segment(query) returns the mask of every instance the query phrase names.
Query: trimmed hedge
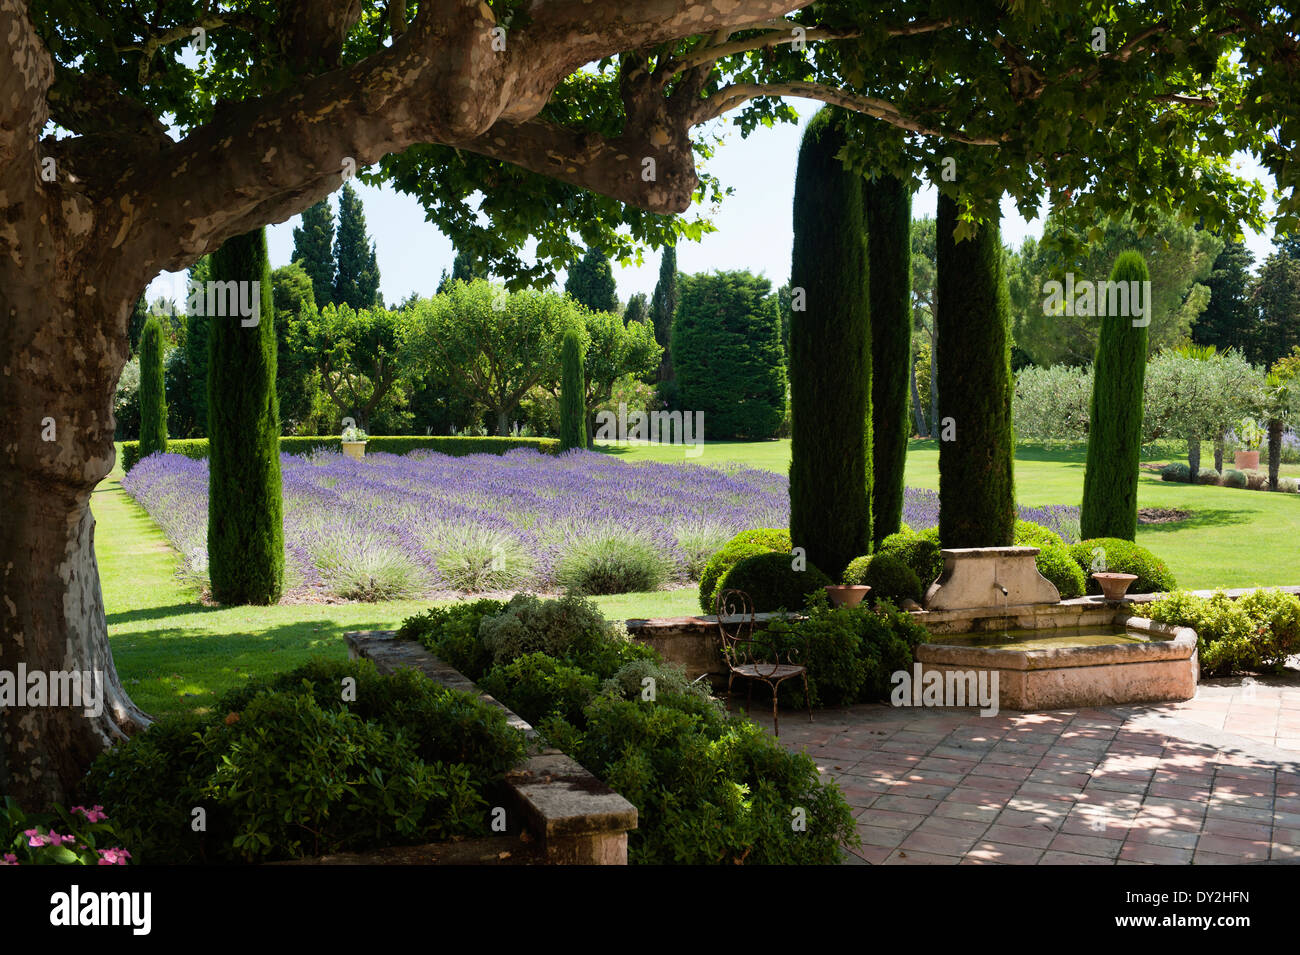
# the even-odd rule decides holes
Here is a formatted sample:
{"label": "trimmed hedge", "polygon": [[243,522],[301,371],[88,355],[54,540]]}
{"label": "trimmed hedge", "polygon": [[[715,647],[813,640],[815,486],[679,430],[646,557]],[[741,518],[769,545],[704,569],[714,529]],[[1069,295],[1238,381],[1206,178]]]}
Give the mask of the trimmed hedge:
{"label": "trimmed hedge", "polygon": [[[483,453],[500,454],[519,448],[530,448],[546,454],[558,454],[559,441],[551,438],[480,437],[464,436],[370,436],[367,440],[367,453],[386,453],[400,455],[422,449],[457,457]],[[282,436],[279,440],[280,453],[297,455],[308,454],[318,448],[341,452],[340,436]],[[168,441],[168,453],[179,454],[202,461],[208,457],[208,438],[176,439]],[[121,442],[123,470],[128,472],[140,459],[138,440]]]}
{"label": "trimmed hedge", "polygon": [[917,574],[900,557],[888,552],[882,552],[875,555],[856,558],[846,569],[843,580],[845,584],[866,585],[872,588],[868,596],[872,602],[882,599],[897,601],[909,599],[919,602],[922,596],[922,584]]}
{"label": "trimmed hedge", "polygon": [[1093,550],[1102,548],[1107,571],[1112,572],[1136,574],[1137,578],[1128,589],[1128,593],[1173,592],[1176,588],[1176,580],[1165,564],[1150,551],[1130,541],[1117,538],[1096,538],[1082,541],[1070,547],[1070,554],[1083,571],[1087,585],[1087,594],[1101,594],[1100,586],[1092,577]]}
{"label": "trimmed hedge", "polygon": [[1172,482],[1190,482],[1191,478],[1190,468],[1187,464],[1180,462],[1172,462],[1161,467],[1160,471],[1161,481]]}
{"label": "trimmed hedge", "polygon": [[1086,590],[1088,579],[1065,545],[1031,545],[1041,547],[1039,554],[1035,558],[1036,566],[1040,574],[1052,582],[1057,588],[1062,599],[1070,599],[1083,596]]}
{"label": "trimmed hedge", "polygon": [[798,611],[805,607],[807,594],[821,591],[834,582],[809,562],[802,571],[793,569],[791,555],[777,552],[769,552],[747,557],[738,562],[722,576],[717,586],[719,591],[731,589],[743,591],[751,597],[755,612],[772,612],[780,610]]}
{"label": "trimmed hedge", "polygon": [[919,534],[904,531],[887,536],[877,548],[877,554],[894,556],[900,560],[915,573],[924,591],[943,571],[943,558],[940,552],[941,546],[933,535]]}
{"label": "trimmed hedge", "polygon": [[699,601],[702,612],[712,614],[715,608],[714,599],[720,579],[737,563],[744,558],[770,552],[780,552],[788,555],[791,551],[790,536],[788,530],[773,528],[759,528],[740,532],[710,557],[705,566],[699,581]]}

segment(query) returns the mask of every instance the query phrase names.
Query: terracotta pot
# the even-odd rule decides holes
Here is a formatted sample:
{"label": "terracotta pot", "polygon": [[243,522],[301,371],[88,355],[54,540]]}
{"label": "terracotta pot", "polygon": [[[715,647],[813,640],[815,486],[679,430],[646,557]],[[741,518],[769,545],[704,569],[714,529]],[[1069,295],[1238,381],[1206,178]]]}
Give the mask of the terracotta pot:
{"label": "terracotta pot", "polygon": [[1102,590],[1105,599],[1111,601],[1117,601],[1122,599],[1129,586],[1137,579],[1137,575],[1113,572],[1098,572],[1091,575],[1093,579],[1097,580]]}
{"label": "terracotta pot", "polygon": [[360,460],[364,458],[365,448],[366,442],[362,441],[356,442],[343,441],[341,444],[344,455],[355,460]]}
{"label": "terracotta pot", "polygon": [[826,585],[825,589],[832,604],[836,606],[858,606],[872,587],[865,585]]}
{"label": "terracotta pot", "polygon": [[1260,453],[1258,450],[1252,451],[1240,451],[1235,452],[1234,464],[1237,470],[1253,470],[1258,469]]}

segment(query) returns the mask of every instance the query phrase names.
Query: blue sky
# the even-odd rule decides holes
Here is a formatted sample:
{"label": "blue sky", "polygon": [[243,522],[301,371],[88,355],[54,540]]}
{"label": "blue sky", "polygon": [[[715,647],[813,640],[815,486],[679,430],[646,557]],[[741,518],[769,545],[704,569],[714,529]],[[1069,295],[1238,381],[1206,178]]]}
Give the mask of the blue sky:
{"label": "blue sky", "polygon": [[[755,130],[747,140],[728,124],[726,141],[718,147],[707,168],[735,193],[722,203],[714,222],[718,230],[695,242],[678,245],[678,268],[685,273],[743,268],[768,276],[776,287],[788,278],[792,235],[791,213],[795,167],[803,122],[797,127],[789,124]],[[417,200],[386,188],[374,188],[357,183],[369,230],[376,243],[383,298],[394,304],[414,291],[426,296],[434,292],[443,268],[449,270],[455,253],[449,240],[427,221]],[[643,266],[613,264],[619,296],[624,301],[636,292],[652,293],[657,278],[660,254],[648,249]],[[1009,200],[1003,200],[1003,242],[1017,248],[1026,236],[1041,236],[1041,218],[1026,223]],[[268,228],[268,244],[272,268],[290,263],[293,245],[292,233],[298,218]],[[161,294],[183,301],[184,277],[165,273],[150,286],[149,300]],[[934,215],[938,193],[927,186],[914,196],[913,216]],[[1269,252],[1272,229],[1266,235],[1247,232],[1245,241],[1259,263]],[[1273,188],[1272,179],[1249,156],[1238,156],[1243,172]],[[805,119],[813,114],[819,104],[797,99],[793,103]]]}

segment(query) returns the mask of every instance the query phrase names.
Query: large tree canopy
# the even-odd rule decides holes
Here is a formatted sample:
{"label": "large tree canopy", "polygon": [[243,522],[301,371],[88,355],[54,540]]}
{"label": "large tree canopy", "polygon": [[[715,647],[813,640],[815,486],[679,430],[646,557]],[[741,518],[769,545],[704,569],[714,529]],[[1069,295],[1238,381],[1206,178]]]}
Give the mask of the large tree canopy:
{"label": "large tree canopy", "polygon": [[[1279,203],[1280,226],[1297,230],[1296,164],[1287,161],[1300,129],[1299,39],[1287,11],[1263,0],[1221,5],[1211,0],[1075,0],[1071,2],[726,0],[236,0],[216,8],[206,0],[0,0],[0,316],[0,391],[0,493],[9,510],[0,534],[0,565],[17,568],[0,579],[0,669],[98,669],[105,673],[106,712],[90,719],[70,710],[8,710],[0,718],[0,787],[35,806],[64,796],[104,744],[144,721],[113,672],[93,551],[89,494],[113,463],[113,388],[127,358],[129,310],[160,270],[181,270],[232,237],[286,219],[324,199],[354,172],[414,194],[450,239],[516,286],[550,279],[589,245],[618,257],[703,232],[708,222],[678,217],[695,198],[721,195],[721,184],[696,172],[712,141],[694,128],[732,110],[742,131],[795,116],[780,96],[811,97],[857,111],[845,158],[865,171],[932,178],[964,204],[964,232],[1006,192],[1031,216],[1045,196],[1083,222],[1099,211],[1199,215],[1210,229],[1259,218],[1263,191],[1234,178],[1226,156],[1236,147],[1255,151],[1287,192]],[[537,238],[535,261],[520,257],[528,238]],[[48,417],[56,424],[54,440],[40,439]]]}

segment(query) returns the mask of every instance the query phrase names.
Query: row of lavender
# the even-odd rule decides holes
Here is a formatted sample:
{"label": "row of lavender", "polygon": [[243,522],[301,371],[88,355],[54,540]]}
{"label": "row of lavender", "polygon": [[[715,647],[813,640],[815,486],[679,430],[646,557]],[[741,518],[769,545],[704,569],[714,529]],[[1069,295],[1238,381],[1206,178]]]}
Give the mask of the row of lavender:
{"label": "row of lavender", "polygon": [[[546,590],[555,588],[557,565],[572,548],[596,539],[653,549],[667,564],[672,580],[695,580],[707,558],[729,538],[743,529],[788,525],[788,484],[785,476],[753,468],[623,462],[602,454],[577,451],[556,457],[519,449],[502,455],[447,456],[423,451],[401,457],[376,453],[359,462],[331,453],[282,457],[287,588],[291,595],[368,599],[415,597],[437,591]],[[201,586],[206,585],[207,462],[174,455],[154,455],[136,464],[122,484],[149,513],[182,555],[184,574]],[[932,491],[908,488],[903,519],[916,530],[937,524],[938,496]],[[1072,535],[1070,525],[1078,520],[1075,507],[1022,510],[1020,515]]]}

